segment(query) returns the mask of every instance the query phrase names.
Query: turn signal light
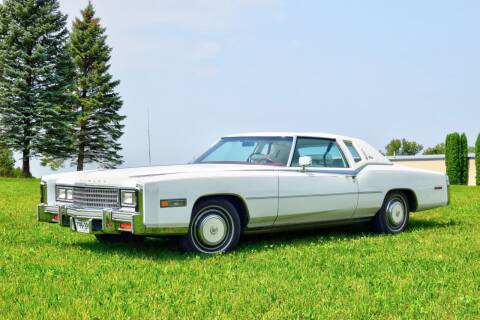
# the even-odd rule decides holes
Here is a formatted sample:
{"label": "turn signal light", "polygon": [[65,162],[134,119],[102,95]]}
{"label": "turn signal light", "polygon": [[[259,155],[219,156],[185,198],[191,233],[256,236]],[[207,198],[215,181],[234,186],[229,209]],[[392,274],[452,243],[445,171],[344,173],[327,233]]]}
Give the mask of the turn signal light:
{"label": "turn signal light", "polygon": [[131,230],[132,226],[131,227],[131,223],[120,223],[120,228],[122,229]]}
{"label": "turn signal light", "polygon": [[161,208],[176,207],[183,207],[187,205],[186,199],[167,199],[165,200],[161,200],[160,202],[160,206]]}

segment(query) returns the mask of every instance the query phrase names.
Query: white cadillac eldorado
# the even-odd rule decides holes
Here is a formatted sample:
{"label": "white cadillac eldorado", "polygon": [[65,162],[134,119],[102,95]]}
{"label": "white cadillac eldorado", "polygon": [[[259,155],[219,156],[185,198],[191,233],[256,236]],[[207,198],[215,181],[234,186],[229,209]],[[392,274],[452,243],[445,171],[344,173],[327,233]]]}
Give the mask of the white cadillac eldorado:
{"label": "white cadillac eldorado", "polygon": [[38,206],[37,217],[39,221],[50,222],[69,227],[74,231],[93,234],[101,241],[120,239],[136,240],[156,236],[179,236],[181,248],[190,251],[213,253],[234,249],[242,233],[263,232],[284,229],[361,222],[369,222],[374,231],[385,233],[398,233],[406,228],[410,213],[448,205],[448,178],[444,174],[394,165],[367,143],[358,139],[328,134],[312,133],[254,133],[225,136],[191,164],[64,173],[42,177],[41,183],[41,202]]}

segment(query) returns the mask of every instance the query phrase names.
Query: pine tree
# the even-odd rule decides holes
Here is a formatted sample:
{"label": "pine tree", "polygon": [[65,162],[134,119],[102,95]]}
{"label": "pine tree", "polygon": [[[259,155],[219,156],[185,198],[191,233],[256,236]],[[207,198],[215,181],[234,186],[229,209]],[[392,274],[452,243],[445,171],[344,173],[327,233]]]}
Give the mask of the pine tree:
{"label": "pine tree", "polygon": [[475,150],[475,154],[476,172],[476,185],[480,186],[480,134],[479,134],[476,141]]}
{"label": "pine tree", "polygon": [[461,133],[463,134],[460,137],[460,147],[459,145],[460,153],[459,157],[460,159],[460,184],[467,185],[468,183],[469,160],[468,157],[468,142],[467,137],[465,133]]}
{"label": "pine tree", "polygon": [[106,43],[105,28],[101,27],[99,18],[95,17],[95,11],[90,1],[86,8],[81,11],[81,18],[76,18],[73,24],[70,48],[75,67],[75,74],[74,89],[76,118],[75,125],[76,153],[74,157],[79,171],[83,170],[85,164],[91,162],[98,162],[101,166],[109,168],[114,167],[122,163],[122,158],[119,153],[121,147],[117,140],[123,135],[121,122],[126,117],[118,114],[123,103],[119,95],[115,90],[120,82],[112,80],[112,76],[109,72],[109,64],[111,49]]}
{"label": "pine tree", "polygon": [[21,153],[23,159],[22,170],[24,176],[30,176],[30,159],[41,156],[47,164],[52,160],[65,157],[71,144],[67,133],[70,112],[68,105],[68,87],[71,83],[72,65],[66,46],[68,34],[66,27],[66,16],[60,12],[58,0],[5,0],[0,7],[0,134],[8,147]]}

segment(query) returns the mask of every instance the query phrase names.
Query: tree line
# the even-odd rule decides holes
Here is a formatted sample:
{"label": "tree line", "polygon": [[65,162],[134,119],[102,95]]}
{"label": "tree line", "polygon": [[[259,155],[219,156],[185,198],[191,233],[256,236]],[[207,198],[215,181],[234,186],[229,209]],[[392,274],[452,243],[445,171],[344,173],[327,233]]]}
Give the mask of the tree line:
{"label": "tree line", "polygon": [[107,168],[115,167],[122,163],[120,139],[123,133],[123,122],[125,116],[118,114],[123,103],[117,89],[120,81],[114,80],[109,71],[110,67],[111,49],[107,44],[106,28],[102,27],[91,2],[80,12],[80,16],[74,19],[70,33],[66,27],[67,16],[61,12],[58,0],[4,0],[0,7],[0,165],[11,163],[12,151],[18,152],[22,158],[22,176],[31,177],[30,162],[33,158],[40,158],[42,165],[57,168],[69,160],[79,170],[83,170],[85,164],[93,162]]}
{"label": "tree line", "polygon": [[480,133],[478,136],[475,146],[469,148],[467,137],[465,133],[454,132],[447,135],[444,143],[440,143],[433,147],[424,150],[422,146],[414,141],[409,141],[405,139],[392,139],[385,148],[387,156],[418,155],[423,149],[423,155],[445,155],[445,162],[447,174],[451,184],[467,185],[469,173],[469,153],[475,153],[476,179],[476,184],[480,186]]}

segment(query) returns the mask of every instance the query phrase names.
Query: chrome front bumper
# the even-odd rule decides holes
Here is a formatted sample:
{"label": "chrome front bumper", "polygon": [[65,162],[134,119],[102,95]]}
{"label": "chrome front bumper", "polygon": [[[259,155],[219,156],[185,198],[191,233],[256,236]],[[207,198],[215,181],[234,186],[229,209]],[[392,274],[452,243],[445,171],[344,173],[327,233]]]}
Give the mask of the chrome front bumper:
{"label": "chrome front bumper", "polygon": [[94,234],[119,234],[123,232],[127,232],[137,235],[153,236],[170,235],[183,235],[188,232],[188,228],[160,227],[151,228],[147,227],[143,224],[143,214],[140,212],[130,212],[118,210],[104,209],[89,210],[64,206],[53,206],[40,203],[37,207],[37,221],[42,222],[56,223],[61,226],[70,227],[71,230],[76,231],[75,223],[75,219],[79,219],[89,222],[89,233]]}

